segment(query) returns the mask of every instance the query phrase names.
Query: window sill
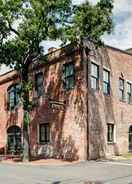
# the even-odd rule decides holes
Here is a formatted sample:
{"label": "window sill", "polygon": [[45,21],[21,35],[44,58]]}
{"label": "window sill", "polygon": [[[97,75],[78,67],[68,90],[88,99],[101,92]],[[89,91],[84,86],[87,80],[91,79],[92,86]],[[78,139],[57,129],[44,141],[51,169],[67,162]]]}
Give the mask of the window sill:
{"label": "window sill", "polygon": [[42,145],[49,145],[51,143],[49,142],[40,142],[37,144]]}
{"label": "window sill", "polygon": [[107,142],[108,145],[113,145],[117,143],[114,142]]}
{"label": "window sill", "polygon": [[91,88],[91,91],[95,93],[99,93],[100,90],[98,89]]}
{"label": "window sill", "polygon": [[128,102],[127,102],[128,105],[132,105],[131,101],[130,103]]}
{"label": "window sill", "polygon": [[126,103],[126,101],[124,100],[120,100],[120,99],[118,100],[122,103]]}
{"label": "window sill", "polygon": [[110,97],[110,93],[106,94],[108,93],[102,93],[105,95],[103,96]]}

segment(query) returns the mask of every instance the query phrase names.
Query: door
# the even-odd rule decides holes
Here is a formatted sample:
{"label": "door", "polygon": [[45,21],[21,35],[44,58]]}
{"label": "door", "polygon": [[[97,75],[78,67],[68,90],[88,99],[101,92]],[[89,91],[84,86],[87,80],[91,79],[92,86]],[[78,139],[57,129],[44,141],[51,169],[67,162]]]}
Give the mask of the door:
{"label": "door", "polygon": [[21,129],[17,126],[11,126],[13,127],[9,127],[7,131],[7,152],[10,154],[17,154],[21,152]]}
{"label": "door", "polygon": [[132,152],[132,126],[130,126],[129,131],[129,151]]}

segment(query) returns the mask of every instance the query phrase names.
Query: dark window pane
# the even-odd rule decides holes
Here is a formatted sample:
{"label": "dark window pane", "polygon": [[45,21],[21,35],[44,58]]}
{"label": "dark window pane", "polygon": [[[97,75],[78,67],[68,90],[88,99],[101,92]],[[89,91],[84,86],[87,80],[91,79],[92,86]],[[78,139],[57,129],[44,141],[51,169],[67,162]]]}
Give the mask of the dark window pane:
{"label": "dark window pane", "polygon": [[9,109],[12,110],[18,105],[20,100],[19,101],[20,89],[21,88],[20,85],[15,85],[11,87],[8,91],[8,99]]}
{"label": "dark window pane", "polygon": [[119,81],[119,98],[122,102],[124,99],[124,80],[120,78]]}
{"label": "dark window pane", "polygon": [[40,124],[39,130],[40,130],[39,135],[40,137],[39,136],[40,143],[48,143],[50,140],[50,128],[49,124]]}
{"label": "dark window pane", "polygon": [[35,80],[35,86],[37,93],[38,96],[42,96],[44,92],[43,83],[43,73],[38,73],[37,75],[36,73]]}
{"label": "dark window pane", "polygon": [[64,74],[63,72],[64,84],[64,88],[68,90],[74,88],[75,84],[75,76],[74,67],[73,63],[69,63],[69,64],[64,65],[64,72],[63,70]]}
{"label": "dark window pane", "polygon": [[107,138],[108,142],[113,142],[114,140],[114,125],[112,124],[108,124],[107,127],[108,128],[107,131]]}
{"label": "dark window pane", "polygon": [[104,69],[103,72],[103,90],[104,94],[110,94],[110,75],[109,71],[108,71]]}

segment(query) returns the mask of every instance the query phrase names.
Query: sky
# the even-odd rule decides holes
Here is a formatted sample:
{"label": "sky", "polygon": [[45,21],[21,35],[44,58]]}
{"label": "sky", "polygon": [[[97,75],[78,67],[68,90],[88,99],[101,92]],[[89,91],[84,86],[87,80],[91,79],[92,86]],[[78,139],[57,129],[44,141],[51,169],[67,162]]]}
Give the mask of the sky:
{"label": "sky", "polygon": [[[114,26],[113,32],[109,35],[104,35],[103,39],[104,43],[117,48],[125,50],[125,49],[132,48],[132,0],[114,0],[113,18]],[[51,41],[53,42],[45,41],[47,42],[43,42],[44,47],[46,51],[51,47],[59,47],[60,42],[58,41]],[[10,69],[8,67],[2,66],[0,70],[0,74],[4,73]],[[80,4],[85,1],[83,0],[73,0],[73,3],[78,4]],[[100,0],[89,0],[91,3],[95,4]]]}

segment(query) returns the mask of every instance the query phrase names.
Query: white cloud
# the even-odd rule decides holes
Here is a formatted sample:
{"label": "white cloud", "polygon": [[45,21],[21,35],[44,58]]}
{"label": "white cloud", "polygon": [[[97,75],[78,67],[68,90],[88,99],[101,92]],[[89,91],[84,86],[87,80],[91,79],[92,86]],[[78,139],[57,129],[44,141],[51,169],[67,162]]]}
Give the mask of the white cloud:
{"label": "white cloud", "polygon": [[[114,20],[114,30],[112,34],[110,35],[105,35],[103,39],[105,43],[114,47],[116,47],[122,49],[132,48],[132,11],[132,0],[114,0],[113,18]],[[50,42],[46,41],[47,42],[42,42],[44,43],[45,51],[47,51],[49,47],[57,47],[61,44],[60,43],[59,41],[55,42],[54,41]],[[73,3],[79,4],[85,1],[86,0],[73,0]],[[7,71],[6,67],[5,66],[1,68],[0,74],[1,72],[3,73]],[[94,5],[96,3],[100,0],[90,0]]]}
{"label": "white cloud", "polygon": [[122,49],[132,48],[132,35],[131,37],[132,31],[131,32],[132,28],[132,0],[115,0],[114,3],[114,8],[113,12],[114,18],[114,30],[112,34],[110,35],[105,36],[104,39],[106,43],[115,47]]}

